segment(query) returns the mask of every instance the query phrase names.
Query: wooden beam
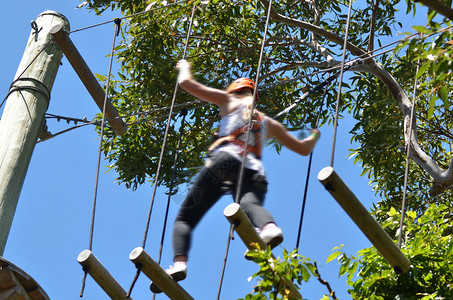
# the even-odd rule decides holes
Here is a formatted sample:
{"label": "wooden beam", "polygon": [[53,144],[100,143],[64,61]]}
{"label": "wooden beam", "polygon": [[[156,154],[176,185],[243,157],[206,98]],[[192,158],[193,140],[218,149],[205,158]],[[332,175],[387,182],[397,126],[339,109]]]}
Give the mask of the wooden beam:
{"label": "wooden beam", "polygon": [[[102,112],[104,107],[105,93],[81,55],[69,37],[68,33],[62,26],[56,25],[50,31],[54,38],[54,39],[63,51],[64,54],[78,75],[92,97]],[[126,124],[123,121],[119,115],[118,112],[108,98],[107,100],[105,113],[109,123],[112,127],[116,134],[120,135],[124,134],[127,130]]]}
{"label": "wooden beam", "polygon": [[337,174],[332,167],[326,167],[319,172],[318,179],[346,212],[367,237],[370,241],[394,269],[398,273],[404,273],[409,270],[411,263],[382,228],[368,211]]}
{"label": "wooden beam", "polygon": [[[238,203],[233,203],[224,208],[224,214],[228,221],[233,225],[236,232],[237,232],[241,239],[249,250],[256,250],[258,244],[260,249],[266,249],[267,246],[258,234],[255,228],[249,219],[243,211]],[[299,291],[294,284],[294,283],[287,279],[283,281],[286,289],[287,287],[290,291],[289,299],[303,299]],[[275,259],[273,255],[271,256]]]}
{"label": "wooden beam", "polygon": [[100,262],[94,255],[90,250],[83,250],[78,256],[77,260],[98,284],[105,292],[110,298],[116,300],[116,299],[121,300],[129,299],[126,292],[104,267]]}
{"label": "wooden beam", "polygon": [[170,299],[175,300],[194,300],[172,277],[167,274],[165,270],[148,255],[142,247],[136,247],[130,254],[129,258],[135,265],[138,268],[150,279],[158,286],[160,290],[166,294]]}
{"label": "wooden beam", "polygon": [[437,0],[415,0],[415,2],[420,2],[424,5],[430,8],[443,15],[451,20],[453,20],[453,9],[443,4],[441,1]]}

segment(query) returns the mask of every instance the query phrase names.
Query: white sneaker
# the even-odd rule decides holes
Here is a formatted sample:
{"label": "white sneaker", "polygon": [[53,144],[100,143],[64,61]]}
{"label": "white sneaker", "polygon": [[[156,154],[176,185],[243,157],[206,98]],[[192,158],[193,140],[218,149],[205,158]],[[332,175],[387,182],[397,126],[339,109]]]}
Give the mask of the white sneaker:
{"label": "white sneaker", "polygon": [[[274,248],[283,242],[283,235],[282,230],[278,227],[269,227],[260,232],[258,228],[255,228],[266,245],[271,247],[272,250]],[[253,258],[248,255],[249,252],[248,248],[244,254],[244,257],[248,260],[253,260],[251,259]]]}
{"label": "white sneaker", "polygon": [[[172,266],[168,269],[166,269],[166,273],[172,277],[176,282],[181,281],[185,279],[187,275],[187,264],[178,263],[173,266]],[[152,292],[157,294],[162,292],[158,286],[153,282],[150,286],[150,289]]]}
{"label": "white sneaker", "polygon": [[187,265],[183,263],[176,263],[174,266],[166,270],[167,274],[168,274],[176,281],[180,281],[185,279],[187,275]]}
{"label": "white sneaker", "polygon": [[271,247],[272,250],[274,248],[283,242],[283,235],[282,230],[278,227],[274,226],[276,227],[272,227],[264,229],[261,231],[260,236],[265,243],[267,245]]}

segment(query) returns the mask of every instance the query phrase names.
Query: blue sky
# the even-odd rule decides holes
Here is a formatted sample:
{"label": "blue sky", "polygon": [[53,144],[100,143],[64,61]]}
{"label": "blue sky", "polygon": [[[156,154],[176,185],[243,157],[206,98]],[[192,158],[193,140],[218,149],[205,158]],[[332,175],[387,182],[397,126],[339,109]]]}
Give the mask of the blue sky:
{"label": "blue sky", "polygon": [[[4,255],[9,260],[31,275],[44,289],[51,299],[79,299],[83,272],[76,259],[79,253],[88,247],[90,224],[99,142],[98,136],[92,126],[86,126],[37,145],[29,167]],[[93,252],[120,284],[127,290],[137,270],[128,258],[131,251],[142,243],[152,190],[151,183],[147,182],[135,192],[117,184],[113,173],[106,172],[107,161],[102,161],[98,195],[98,201],[94,233]],[[338,279],[338,263],[324,263],[334,247],[344,244],[343,250],[351,255],[371,244],[315,177],[319,171],[330,164],[332,127],[321,127],[322,137],[315,150],[299,253],[318,262],[323,279],[329,281],[340,299],[349,299],[344,278]],[[69,19],[72,30],[109,20],[120,15],[110,13],[99,17],[85,9],[74,9],[80,2],[75,0],[67,1],[48,0],[36,1],[27,0],[17,2],[7,1],[0,12],[4,33],[3,46],[0,50],[3,60],[0,75],[0,92],[6,95],[22,56],[31,28],[29,23],[45,10],[57,10]],[[272,213],[286,236],[282,246],[289,250],[295,248],[308,160],[284,149],[279,156],[271,149],[266,149],[263,159],[270,183],[265,205]],[[196,230],[190,255],[188,279],[182,282],[182,286],[196,299],[216,299],[217,292],[226,244],[229,224],[223,215],[223,209],[233,200],[227,195],[207,215]],[[67,60],[63,58],[52,92],[51,102],[48,112],[58,115],[92,119],[99,110],[87,92]],[[376,200],[366,178],[360,177],[361,169],[348,158],[351,138],[348,132],[353,124],[345,119],[339,124],[334,167],[346,183],[367,208]],[[71,34],[71,38],[94,73],[107,74],[114,29],[110,24]],[[237,299],[252,291],[253,283],[246,280],[259,269],[254,263],[243,259],[245,247],[237,237],[231,245],[221,299]],[[146,246],[147,252],[157,260],[165,206],[167,199],[163,190],[158,190]],[[327,290],[314,279],[302,286],[301,292],[305,299],[320,299]],[[150,280],[142,273],[132,293],[132,299],[149,299],[152,295],[149,291]],[[83,299],[109,299],[92,279],[88,277]],[[164,268],[171,264],[171,237],[167,234],[162,263]],[[72,126],[62,121],[48,120],[49,130],[54,133]],[[170,208],[169,234],[182,196],[173,199]],[[421,15],[419,24],[425,24],[425,17]],[[282,248],[278,247],[274,254],[281,255]],[[156,299],[167,299],[162,294]]]}

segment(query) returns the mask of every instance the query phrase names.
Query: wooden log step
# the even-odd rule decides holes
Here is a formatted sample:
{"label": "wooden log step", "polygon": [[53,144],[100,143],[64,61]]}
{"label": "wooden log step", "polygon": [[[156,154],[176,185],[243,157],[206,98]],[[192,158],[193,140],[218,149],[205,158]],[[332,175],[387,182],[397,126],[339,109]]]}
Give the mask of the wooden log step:
{"label": "wooden log step", "polygon": [[411,265],[410,261],[407,258],[396,245],[390,237],[352,192],[335,171],[332,167],[326,167],[319,172],[318,179],[324,186],[328,192],[329,192],[372,243],[381,254],[389,263],[397,273],[404,273],[408,271]]}
{"label": "wooden log step", "polygon": [[100,262],[90,250],[84,250],[78,255],[77,260],[83,267],[87,272],[97,283],[111,299],[118,300],[124,300],[132,298],[127,298],[127,293]]}
{"label": "wooden log step", "polygon": [[161,291],[165,293],[170,299],[175,300],[194,300],[172,277],[168,275],[164,269],[149,256],[142,247],[137,247],[130,253],[129,258],[135,265],[138,268],[150,279],[151,279],[153,283],[157,285]]}
{"label": "wooden log step", "polygon": [[[258,234],[255,228],[248,217],[245,214],[238,203],[233,203],[224,208],[224,214],[228,221],[233,225],[236,232],[237,232],[241,239],[249,250],[253,250],[257,249],[256,245],[259,245],[260,249],[266,249],[267,246]],[[294,284],[294,283],[288,280],[285,280],[284,284],[290,291],[289,299],[303,299],[299,291]],[[275,257],[272,255],[273,259]]]}

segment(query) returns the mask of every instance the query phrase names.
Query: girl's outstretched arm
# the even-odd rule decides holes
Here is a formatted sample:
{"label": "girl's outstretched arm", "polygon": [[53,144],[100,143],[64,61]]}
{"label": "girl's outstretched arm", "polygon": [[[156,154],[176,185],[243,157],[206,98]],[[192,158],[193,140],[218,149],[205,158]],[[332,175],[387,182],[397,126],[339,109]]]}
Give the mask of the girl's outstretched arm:
{"label": "girl's outstretched arm", "polygon": [[277,139],[279,142],[289,149],[303,156],[309,155],[313,150],[315,146],[317,141],[321,135],[320,131],[317,129],[310,129],[311,135],[306,138],[302,140],[299,139],[290,134],[282,124],[272,118],[268,118],[268,137]]}

